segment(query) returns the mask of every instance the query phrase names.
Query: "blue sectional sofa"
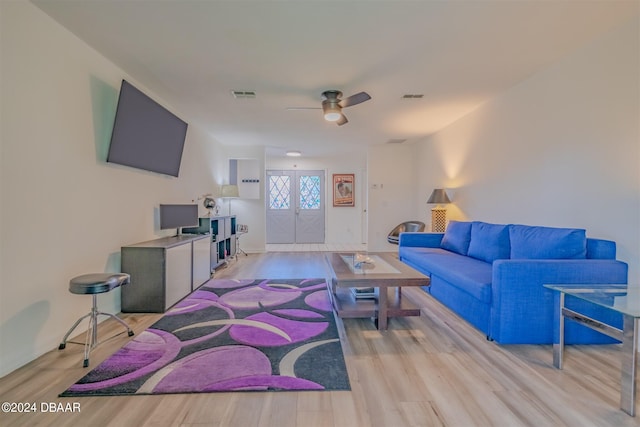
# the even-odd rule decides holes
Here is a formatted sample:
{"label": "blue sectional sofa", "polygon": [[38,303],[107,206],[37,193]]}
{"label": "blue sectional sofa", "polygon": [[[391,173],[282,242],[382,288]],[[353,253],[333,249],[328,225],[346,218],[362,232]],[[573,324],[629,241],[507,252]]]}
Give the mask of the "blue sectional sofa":
{"label": "blue sectional sofa", "polygon": [[[616,243],[611,241],[587,238],[585,230],[534,226],[493,224],[476,221],[471,222],[451,221],[445,233],[401,233],[399,241],[399,256],[400,260],[431,278],[431,285],[424,290],[485,334],[487,338],[502,344],[552,344],[554,332],[554,292],[544,288],[543,284],[627,284],[627,263],[616,260]],[[568,320],[565,330],[566,343],[579,344],[616,342],[612,339]],[[579,309],[592,317],[622,327],[622,317],[606,309],[594,306],[567,296],[566,307]]]}

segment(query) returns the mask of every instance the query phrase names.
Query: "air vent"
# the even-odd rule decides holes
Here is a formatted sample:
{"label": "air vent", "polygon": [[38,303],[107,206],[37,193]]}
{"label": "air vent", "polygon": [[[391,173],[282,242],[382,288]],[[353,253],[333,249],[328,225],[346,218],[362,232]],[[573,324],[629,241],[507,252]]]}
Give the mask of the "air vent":
{"label": "air vent", "polygon": [[256,98],[256,92],[254,91],[248,91],[232,90],[232,95],[237,99],[251,99]]}
{"label": "air vent", "polygon": [[403,143],[408,139],[389,139],[387,142],[387,144],[399,144]]}
{"label": "air vent", "polygon": [[424,94],[406,94],[401,97],[404,99],[419,99],[424,97]]}

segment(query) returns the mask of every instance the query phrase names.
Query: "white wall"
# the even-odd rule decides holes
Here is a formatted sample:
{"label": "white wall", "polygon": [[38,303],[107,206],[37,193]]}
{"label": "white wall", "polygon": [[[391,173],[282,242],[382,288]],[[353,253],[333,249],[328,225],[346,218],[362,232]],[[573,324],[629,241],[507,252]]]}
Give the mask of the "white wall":
{"label": "white wall", "polygon": [[639,31],[637,19],[613,31],[518,85],[420,144],[418,156],[421,160],[418,197],[423,197],[435,186],[449,187],[454,204],[449,206],[449,217],[496,222],[586,228],[588,236],[617,241],[618,258],[630,264],[629,282],[640,282],[640,184]]}
{"label": "white wall", "polygon": [[[241,247],[245,252],[254,253],[264,252],[266,235],[265,226],[265,202],[264,195],[265,159],[265,148],[261,146],[225,146],[225,156],[219,156],[225,165],[222,169],[226,175],[223,179],[223,183],[229,183],[229,178],[228,159],[250,159],[255,160],[256,167],[255,176],[260,179],[259,188],[259,198],[255,199],[242,198],[231,200],[231,214],[236,215],[237,224],[243,224],[248,226],[248,233],[240,237],[240,243]],[[226,215],[229,213],[229,199],[225,200],[219,200],[221,207],[220,213]]]}
{"label": "white wall", "polygon": [[427,207],[426,202],[429,195],[419,189],[417,178],[420,165],[415,155],[416,149],[414,145],[406,144],[390,144],[369,148],[367,160],[368,175],[368,197],[369,201],[368,230],[369,237],[368,246],[368,251],[397,251],[397,246],[389,244],[387,240],[388,233],[400,223],[410,220],[422,220]]}
{"label": "white wall", "polygon": [[[271,157],[267,158],[266,170],[325,170],[326,202],[327,209],[325,222],[326,226],[326,234],[325,243],[331,244],[342,243],[362,243],[366,238],[366,233],[363,233],[363,224],[366,206],[366,201],[364,191],[366,187],[366,153],[352,153],[347,156],[339,156],[327,158],[281,158]],[[332,174],[349,174],[354,173],[355,184],[354,195],[355,207],[332,207]]]}
{"label": "white wall", "polygon": [[[152,93],[78,39],[28,2],[1,2],[1,97],[2,119],[1,133],[0,288],[0,377],[55,347],[76,318],[90,311],[90,296],[71,295],[68,291],[69,279],[85,272],[119,272],[121,246],[155,238],[164,234],[158,230],[157,208],[159,203],[187,203],[217,186],[214,158],[218,155],[219,145],[193,125],[189,126],[179,179],[104,163],[121,80],[126,78],[154,98]],[[120,307],[120,291],[99,296],[99,304],[104,311],[118,312]]]}

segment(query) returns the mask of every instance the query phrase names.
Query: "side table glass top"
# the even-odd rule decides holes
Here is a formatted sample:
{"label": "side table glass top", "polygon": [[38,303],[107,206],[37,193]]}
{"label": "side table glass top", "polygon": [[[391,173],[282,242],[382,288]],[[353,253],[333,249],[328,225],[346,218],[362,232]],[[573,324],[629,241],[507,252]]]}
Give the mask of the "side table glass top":
{"label": "side table glass top", "polygon": [[552,285],[543,285],[547,288],[564,293],[595,304],[611,309],[623,314],[636,318],[640,318],[640,284],[634,284],[630,285],[622,284],[580,284],[570,285],[554,284]]}

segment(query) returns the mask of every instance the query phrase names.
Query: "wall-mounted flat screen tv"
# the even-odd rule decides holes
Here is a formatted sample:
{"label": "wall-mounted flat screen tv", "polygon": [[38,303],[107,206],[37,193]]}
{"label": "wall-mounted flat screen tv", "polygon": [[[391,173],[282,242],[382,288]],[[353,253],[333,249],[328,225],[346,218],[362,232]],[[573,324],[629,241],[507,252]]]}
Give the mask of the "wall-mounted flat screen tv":
{"label": "wall-mounted flat screen tv", "polygon": [[179,172],[183,150],[188,124],[173,114],[129,83],[123,79],[121,87],[107,160],[109,162],[177,177]]}
{"label": "wall-mounted flat screen tv", "polygon": [[199,225],[198,212],[198,204],[160,204],[159,210],[160,224],[160,229],[174,229],[182,227],[191,227]]}

